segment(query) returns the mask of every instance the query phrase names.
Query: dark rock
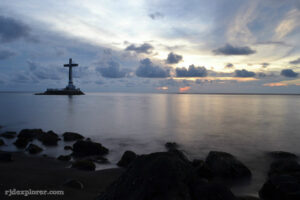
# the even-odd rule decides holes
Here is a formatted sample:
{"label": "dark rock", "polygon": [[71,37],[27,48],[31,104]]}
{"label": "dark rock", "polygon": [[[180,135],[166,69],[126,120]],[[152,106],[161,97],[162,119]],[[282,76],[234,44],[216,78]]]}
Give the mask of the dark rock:
{"label": "dark rock", "polygon": [[0,146],[6,145],[5,144],[5,143],[3,139],[0,139]]}
{"label": "dark rock", "polygon": [[116,164],[121,167],[126,167],[133,161],[137,158],[137,155],[132,151],[125,151],[121,158],[121,160]]}
{"label": "dark rock", "polygon": [[237,197],[238,200],[261,200],[259,198],[251,196],[244,196],[240,197]]}
{"label": "dark rock", "polygon": [[78,160],[72,163],[72,168],[80,169],[81,170],[94,171],[96,167],[94,163],[90,160]]}
{"label": "dark rock", "polygon": [[97,156],[93,158],[92,161],[97,163],[100,164],[108,164],[109,162],[110,161],[106,158],[101,156]]}
{"label": "dark rock", "polygon": [[64,141],[72,141],[79,140],[84,138],[83,136],[77,133],[71,132],[65,132],[63,135]]}
{"label": "dark rock", "polygon": [[62,185],[65,186],[75,189],[79,189],[80,190],[84,188],[84,187],[83,183],[78,180],[72,179],[73,180],[68,180]]}
{"label": "dark rock", "polygon": [[213,175],[211,169],[209,167],[204,161],[200,160],[193,160],[192,164],[195,169],[196,172],[199,177],[204,178],[209,180],[212,179]]}
{"label": "dark rock", "polygon": [[269,177],[273,176],[282,175],[291,175],[299,173],[300,175],[300,166],[297,161],[293,160],[278,160],[273,162],[270,167],[269,174],[268,172]]}
{"label": "dark rock", "polygon": [[13,161],[12,156],[12,154],[11,153],[1,152],[0,153],[0,161],[3,162],[8,162]]}
{"label": "dark rock", "polygon": [[300,199],[300,186],[299,181],[300,180],[295,177],[288,175],[281,175],[277,176],[274,176],[270,177],[268,181],[264,184],[262,188],[259,192],[260,197],[265,200],[296,200]]}
{"label": "dark rock", "polygon": [[100,200],[127,199],[134,200],[190,200],[191,196],[189,187],[192,183],[195,176],[191,163],[181,158],[178,154],[170,152],[160,152],[158,153],[154,153],[147,155],[143,155],[139,156],[129,165],[127,169],[102,195],[97,198]]}
{"label": "dark rock", "polygon": [[59,140],[59,138],[57,134],[52,131],[48,131],[48,132],[40,134],[37,138],[40,142],[41,141],[44,145],[49,146],[53,146],[57,145],[57,143]]}
{"label": "dark rock", "polygon": [[61,161],[70,161],[71,160],[71,156],[69,155],[60,155],[57,159]]}
{"label": "dark rock", "polygon": [[0,135],[0,136],[6,138],[7,139],[11,139],[16,137],[17,133],[12,131],[8,131],[3,133]]}
{"label": "dark rock", "polygon": [[173,142],[167,142],[165,145],[165,146],[168,151],[173,150],[174,150],[178,149],[179,145],[177,143]]}
{"label": "dark rock", "polygon": [[39,153],[43,151],[43,149],[38,146],[34,144],[30,144],[27,148],[26,151],[27,151],[31,154],[35,154]]}
{"label": "dark rock", "polygon": [[207,157],[206,162],[208,166],[211,170],[214,177],[214,178],[219,179],[233,183],[237,181],[239,182],[242,181],[248,181],[250,180],[252,175],[250,170],[241,162],[238,160],[232,155],[228,153],[223,152],[211,151]]}
{"label": "dark rock", "polygon": [[289,152],[279,151],[272,151],[274,152],[270,152],[269,154],[272,158],[277,159],[297,159],[297,155],[294,154]]}
{"label": "dark rock", "polygon": [[79,140],[73,144],[73,152],[74,156],[85,156],[100,155],[100,156],[108,154],[109,150],[103,146],[102,145],[102,144],[89,141],[85,141]]}
{"label": "dark rock", "polygon": [[23,137],[19,138],[14,142],[14,144],[16,147],[21,149],[22,147],[22,149],[26,147],[28,144],[30,140],[25,138],[21,138]]}
{"label": "dark rock", "polygon": [[192,186],[192,193],[193,198],[191,199],[200,200],[237,200],[237,199],[231,191],[226,187],[224,185],[212,183],[201,183]]}
{"label": "dark rock", "polygon": [[67,146],[64,147],[64,150],[72,150],[72,147],[67,145]]}
{"label": "dark rock", "polygon": [[24,138],[22,139],[32,140],[36,138],[41,134],[43,134],[43,130],[41,129],[25,129],[21,130],[18,136],[18,138]]}

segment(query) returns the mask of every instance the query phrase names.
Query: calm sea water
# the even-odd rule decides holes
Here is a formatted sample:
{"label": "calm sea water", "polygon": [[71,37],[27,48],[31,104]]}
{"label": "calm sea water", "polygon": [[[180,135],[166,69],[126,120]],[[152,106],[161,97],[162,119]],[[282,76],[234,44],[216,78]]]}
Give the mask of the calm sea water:
{"label": "calm sea water", "polygon": [[[108,157],[112,163],[117,162],[124,150],[132,150],[140,154],[164,150],[164,142],[173,141],[177,142],[190,158],[204,158],[210,150],[218,150],[232,153],[250,167],[254,174],[253,184],[246,190],[251,193],[258,190],[264,181],[270,160],[266,157],[266,152],[276,150],[290,151],[300,155],[300,96],[296,95],[223,95],[167,94],[128,94],[106,93],[90,93],[84,96],[36,96],[29,93],[0,93],[0,125],[4,126],[3,131],[8,130],[18,131],[24,128],[41,128],[45,130],[52,130],[61,134],[66,131],[74,131],[101,143],[112,150]],[[57,148],[47,148],[46,153],[54,155],[64,154],[63,145]],[[1,149],[17,150],[10,146]],[[113,165],[106,165],[99,168],[111,167]]]}

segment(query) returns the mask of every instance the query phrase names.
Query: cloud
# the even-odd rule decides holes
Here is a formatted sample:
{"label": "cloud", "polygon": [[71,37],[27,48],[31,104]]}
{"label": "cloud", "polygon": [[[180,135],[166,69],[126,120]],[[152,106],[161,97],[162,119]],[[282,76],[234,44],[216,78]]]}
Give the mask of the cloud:
{"label": "cloud", "polygon": [[265,68],[269,66],[271,64],[267,63],[261,63],[262,67]]}
{"label": "cloud", "polygon": [[166,62],[168,64],[176,64],[180,62],[180,60],[181,62],[183,57],[180,55],[176,54],[172,52],[171,51],[168,55]]}
{"label": "cloud", "polygon": [[299,64],[300,64],[300,58],[297,59],[289,62],[291,63],[289,64],[296,64],[294,65]]}
{"label": "cloud", "polygon": [[217,55],[250,55],[256,53],[256,51],[251,49],[250,47],[244,46],[239,47],[237,46],[233,46],[229,44],[226,44],[226,45],[217,49],[213,50],[213,52]]}
{"label": "cloud", "polygon": [[126,73],[125,70],[120,69],[120,64],[114,61],[110,61],[106,64],[109,66],[105,67],[99,67],[95,69],[104,77],[109,78],[121,78],[125,77]]}
{"label": "cloud", "polygon": [[254,77],[256,74],[257,73],[249,71],[247,70],[244,69],[240,70],[235,70],[235,77]]}
{"label": "cloud", "polygon": [[1,60],[7,59],[15,55],[16,53],[9,50],[0,50],[0,60]]}
{"label": "cloud", "polygon": [[11,42],[21,38],[29,38],[29,32],[30,30],[28,26],[19,21],[12,18],[1,16],[0,17],[0,41],[3,42]]}
{"label": "cloud", "polygon": [[135,51],[137,53],[141,53],[150,54],[154,48],[153,47],[153,46],[147,43],[145,43],[139,46],[134,44],[132,44],[126,47],[125,51]]}
{"label": "cloud", "polygon": [[155,12],[150,14],[149,13],[149,17],[154,20],[163,18],[164,16],[165,15],[159,12]]}
{"label": "cloud", "polygon": [[286,77],[293,78],[298,76],[298,73],[295,72],[291,69],[284,69],[281,71],[281,75]]}
{"label": "cloud", "polygon": [[136,71],[136,75],[140,77],[157,78],[162,78],[169,77],[169,70],[167,70],[159,66],[155,66],[151,61],[149,58],[146,58],[140,61],[140,65],[137,69]]}
{"label": "cloud", "polygon": [[28,60],[27,63],[29,67],[29,70],[34,77],[40,80],[61,80],[62,78],[62,74],[60,70],[60,68],[56,67],[45,67],[40,64],[30,60]]}
{"label": "cloud", "polygon": [[190,65],[188,69],[184,68],[185,67],[181,68],[176,68],[176,76],[179,77],[206,77],[207,75],[207,71],[205,67],[195,67],[194,65]]}
{"label": "cloud", "polygon": [[234,68],[234,65],[231,63],[227,63],[229,64],[226,64],[225,68]]}
{"label": "cloud", "polygon": [[179,88],[179,92],[186,92],[190,90],[192,88],[189,86],[185,86],[187,87],[183,87]]}

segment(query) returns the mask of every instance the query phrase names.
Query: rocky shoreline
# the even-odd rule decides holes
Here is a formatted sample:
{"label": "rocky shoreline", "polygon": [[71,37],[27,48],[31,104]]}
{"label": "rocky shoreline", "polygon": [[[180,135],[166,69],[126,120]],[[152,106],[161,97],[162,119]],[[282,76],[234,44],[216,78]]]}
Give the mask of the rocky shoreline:
{"label": "rocky shoreline", "polygon": [[[190,200],[202,199],[207,200],[249,200],[253,199],[276,200],[287,200],[300,199],[300,168],[297,155],[287,152],[270,152],[268,156],[273,160],[269,169],[268,177],[257,193],[257,197],[238,197],[231,191],[231,187],[238,185],[246,185],[251,182],[252,174],[251,170],[235,156],[225,152],[211,151],[204,160],[189,160],[180,149],[180,145],[170,142],[165,144],[166,151],[143,155],[139,155],[131,151],[126,151],[118,163],[119,168],[95,171],[96,167],[95,163],[105,164],[109,162],[106,157],[110,150],[101,144],[83,136],[79,133],[67,132],[61,135],[51,131],[46,132],[41,129],[23,129],[19,133],[8,131],[0,134],[0,146],[5,145],[5,140],[15,140],[13,144],[19,149],[26,153],[0,152],[0,178],[1,199],[7,198],[3,191],[8,188],[18,188],[22,189],[35,188],[60,189],[64,190],[65,194],[62,199],[88,199],[111,200],[120,199],[143,200],[175,199]],[[59,140],[74,142],[72,146],[67,145],[63,148],[69,151],[69,155],[61,155],[56,158],[50,158],[43,154],[43,148],[50,146],[57,146]],[[34,140],[41,141],[44,147],[33,143]],[[27,154],[38,155],[44,156],[31,156]]]}

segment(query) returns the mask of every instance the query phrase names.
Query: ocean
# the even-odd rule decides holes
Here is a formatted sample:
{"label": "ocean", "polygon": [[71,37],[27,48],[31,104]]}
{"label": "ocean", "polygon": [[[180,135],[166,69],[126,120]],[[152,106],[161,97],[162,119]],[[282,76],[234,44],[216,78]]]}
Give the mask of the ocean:
{"label": "ocean", "polygon": [[[257,192],[265,180],[270,162],[270,158],[266,154],[270,151],[289,151],[300,155],[300,95],[235,95],[213,94],[156,94],[112,93],[88,93],[83,96],[37,96],[30,93],[0,93],[0,123],[3,127],[0,131],[19,131],[25,128],[41,128],[45,130],[52,130],[59,134],[69,131],[77,132],[102,144],[110,149],[109,159],[112,164],[98,166],[98,169],[113,167],[125,150],[132,150],[139,154],[149,153],[159,151],[165,151],[164,144],[169,141],[178,143],[180,147],[190,159],[204,159],[210,150],[226,151],[234,155],[248,166],[253,171],[253,180],[251,185],[246,188],[247,193]],[[61,141],[58,148],[46,148],[45,153],[54,156],[67,153],[63,149],[65,142]],[[17,151],[11,144],[0,148],[4,150]]]}

